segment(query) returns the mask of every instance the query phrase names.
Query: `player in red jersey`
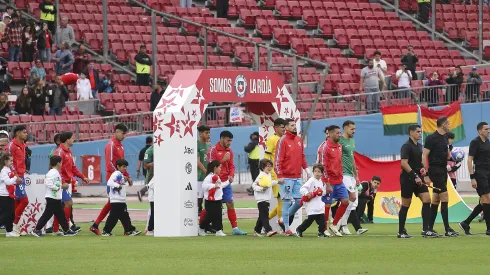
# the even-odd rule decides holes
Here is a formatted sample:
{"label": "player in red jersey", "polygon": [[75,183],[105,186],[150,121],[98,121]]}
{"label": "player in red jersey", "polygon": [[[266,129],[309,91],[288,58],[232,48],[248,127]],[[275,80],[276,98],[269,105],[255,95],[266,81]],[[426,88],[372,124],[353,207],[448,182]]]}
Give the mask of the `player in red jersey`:
{"label": "player in red jersey", "polygon": [[[62,165],[59,171],[62,178],[62,183],[72,184],[72,186],[76,185],[76,181],[75,177],[81,178],[83,182],[88,183],[89,179],[87,178],[79,171],[74,162],[72,152],[70,148],[72,147],[75,141],[75,137],[73,132],[64,132],[60,134],[60,141],[61,143],[54,153],[62,158]],[[67,190],[63,190],[62,195],[62,203],[64,203],[64,209],[66,221],[70,221],[70,217],[72,210],[73,201],[70,194]],[[55,218],[53,228],[53,234],[59,234],[59,222]],[[82,229],[73,224],[70,230],[77,232]]]}
{"label": "player in red jersey", "polygon": [[[122,143],[128,130],[127,126],[123,124],[117,124],[115,127],[115,134],[106,145],[105,150],[106,176],[106,181],[108,181],[113,172],[117,170],[116,165],[116,161],[119,159],[124,159],[124,148]],[[100,223],[109,213],[111,209],[111,205],[109,201],[104,206],[101,211],[99,215],[93,224],[90,228],[90,231],[97,235],[102,235],[98,227]],[[132,181],[128,172],[126,171],[123,175],[127,177],[129,185],[132,186]]]}

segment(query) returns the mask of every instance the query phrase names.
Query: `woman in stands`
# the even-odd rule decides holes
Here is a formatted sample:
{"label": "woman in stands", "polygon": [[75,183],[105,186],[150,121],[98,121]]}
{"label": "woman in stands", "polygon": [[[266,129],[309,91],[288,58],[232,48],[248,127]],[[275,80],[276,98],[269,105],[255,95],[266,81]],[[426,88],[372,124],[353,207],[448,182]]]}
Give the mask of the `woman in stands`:
{"label": "woman in stands", "polygon": [[27,115],[31,114],[31,97],[30,99],[29,91],[27,87],[24,87],[21,93],[18,97],[15,106],[15,112],[19,114],[20,115]]}
{"label": "woman in stands", "polygon": [[43,115],[45,110],[46,101],[46,97],[48,96],[46,88],[44,81],[43,81],[39,79],[37,81],[32,88],[31,87],[30,93],[32,112],[33,115]]}
{"label": "woman in stands", "polygon": [[28,25],[24,27],[22,37],[22,60],[25,62],[32,62],[33,60],[35,49],[34,45],[35,41],[35,36],[32,30],[30,25]]}
{"label": "woman in stands", "polygon": [[0,124],[7,124],[7,119],[9,112],[10,114],[10,109],[7,95],[4,93],[0,93]]}

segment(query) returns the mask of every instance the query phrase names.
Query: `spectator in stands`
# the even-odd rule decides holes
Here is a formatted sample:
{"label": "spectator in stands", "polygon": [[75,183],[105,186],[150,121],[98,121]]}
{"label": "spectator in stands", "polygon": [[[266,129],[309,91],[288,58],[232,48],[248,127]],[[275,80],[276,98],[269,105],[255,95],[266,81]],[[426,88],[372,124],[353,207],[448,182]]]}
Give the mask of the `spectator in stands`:
{"label": "spectator in stands", "polygon": [[91,86],[90,81],[83,72],[79,74],[79,78],[77,81],[76,89],[77,91],[77,100],[86,100],[93,99]]}
{"label": "spectator in stands", "polygon": [[74,58],[72,53],[70,49],[70,45],[68,43],[64,42],[63,42],[61,46],[61,49],[56,54],[56,58],[52,59],[57,62],[57,69],[59,72],[57,71],[57,74],[62,75],[70,72],[74,63]]}
{"label": "spectator in stands", "polygon": [[65,106],[65,102],[68,101],[69,95],[67,87],[64,84],[61,76],[59,75],[57,76],[56,77],[56,82],[48,88],[48,97],[49,101],[50,115],[60,115],[62,114],[62,110]]}
{"label": "spectator in stands", "polygon": [[63,42],[67,42],[70,47],[74,44],[75,40],[74,32],[72,27],[68,25],[68,19],[65,15],[61,20],[61,24],[60,25],[56,31],[56,41],[57,45],[61,44]]}
{"label": "spectator in stands", "polygon": [[407,67],[411,72],[412,76],[412,80],[416,80],[418,79],[417,76],[416,72],[415,72],[418,59],[417,55],[413,52],[413,47],[410,43],[407,47],[407,51],[408,50],[405,54],[402,55],[401,59],[401,63],[406,65]]}
{"label": "spectator in stands", "polygon": [[401,64],[398,71],[396,73],[396,78],[398,81],[398,89],[401,90],[396,93],[397,98],[409,98],[410,96],[411,88],[410,83],[412,79],[412,75],[410,70],[408,70],[406,65],[405,64]]}
{"label": "spectator in stands", "polygon": [[160,100],[163,95],[163,90],[161,86],[162,85],[157,84],[153,86],[155,87],[154,88],[150,98],[150,111],[153,112],[157,106]]}
{"label": "spectator in stands", "polygon": [[14,8],[11,6],[7,6],[6,8],[6,12],[4,13],[2,17],[3,19],[7,16],[11,17],[12,16],[14,12]]}
{"label": "spectator in stands", "polygon": [[40,14],[40,20],[48,24],[48,29],[52,32],[56,31],[56,26],[55,22],[57,10],[56,6],[52,3],[52,0],[45,0],[39,4]]}
{"label": "spectator in stands", "polygon": [[20,115],[26,115],[31,114],[31,99],[29,93],[28,87],[24,87],[21,92],[21,93],[17,98],[15,105],[15,112]]}
{"label": "spectator in stands", "polygon": [[183,8],[191,8],[192,6],[192,0],[180,0],[180,6]]}
{"label": "spectator in stands", "polygon": [[378,111],[379,109],[380,92],[379,85],[379,81],[383,82],[382,89],[386,88],[386,85],[384,79],[383,73],[379,69],[374,67],[374,63],[372,59],[369,59],[367,68],[365,67],[361,70],[360,85],[360,92],[364,92],[366,95],[366,106],[368,113],[373,113]]}
{"label": "spectator in stands", "polygon": [[152,61],[150,57],[146,52],[146,45],[142,44],[140,47],[139,53],[135,56],[136,68],[136,74],[137,76],[136,81],[136,85],[143,86],[149,86],[150,82],[150,69],[152,65]]}
{"label": "spectator in stands", "polygon": [[8,96],[4,93],[0,93],[0,124],[7,124],[8,121],[8,117],[10,112],[10,108],[8,100]]}
{"label": "spectator in stands", "polygon": [[23,28],[22,41],[22,60],[25,62],[32,62],[34,58],[35,47],[34,42],[35,44],[35,36],[33,31],[29,25],[27,25]]}
{"label": "spectator in stands", "polygon": [[5,35],[8,46],[8,61],[19,61],[20,48],[22,44],[22,27],[20,23],[19,24],[19,19],[18,15],[14,13],[11,17],[12,21],[7,27],[5,31]]}
{"label": "spectator in stands", "polygon": [[474,67],[473,65],[471,73],[470,71],[467,78],[466,93],[466,101],[469,102],[475,102],[479,99],[480,93],[480,87],[482,83],[482,81],[475,65]]}
{"label": "spectator in stands", "polygon": [[1,35],[0,38],[4,39],[3,38],[5,34],[5,31],[7,26],[10,22],[11,18],[10,16],[4,16],[3,19],[4,20],[0,22],[0,33]]}
{"label": "spectator in stands", "polygon": [[103,77],[100,81],[98,87],[98,92],[101,93],[109,93],[116,92],[115,85],[114,87],[113,75],[110,73],[109,73]]}
{"label": "spectator in stands", "polygon": [[98,71],[94,69],[95,61],[91,59],[86,69],[83,73],[87,77],[90,82],[92,97],[92,98],[96,98],[97,96],[99,80],[99,75]]}
{"label": "spectator in stands", "polygon": [[[440,88],[429,88],[424,90],[422,95],[424,99],[425,102],[427,102],[429,107],[431,106],[435,106],[438,104],[439,98],[439,94]],[[427,82],[427,86],[434,86],[443,85],[443,81],[439,80],[439,76],[437,72],[433,72]]]}
{"label": "spectator in stands", "polygon": [[51,60],[51,46],[52,46],[54,42],[54,38],[51,32],[48,28],[48,27],[47,23],[43,22],[40,29],[37,32],[37,45],[39,56],[40,59],[44,62],[50,62]]}
{"label": "spectator in stands", "polygon": [[229,0],[216,0],[216,4],[217,18],[227,18],[229,6]]}
{"label": "spectator in stands", "polygon": [[461,66],[457,66],[453,72],[453,73],[448,75],[446,79],[446,83],[449,84],[453,85],[448,88],[448,92],[447,94],[449,98],[448,100],[450,104],[451,103],[455,101],[459,100],[460,92],[460,87],[463,82],[464,78],[462,71],[460,67]]}
{"label": "spectator in stands", "polygon": [[374,67],[375,67],[381,70],[385,76],[388,72],[387,69],[387,65],[385,61],[382,59],[381,58],[381,54],[377,49],[374,53]]}
{"label": "spectator in stands", "polygon": [[20,9],[16,9],[15,12],[17,15],[19,19],[19,21],[21,24],[22,25],[27,25],[32,23],[32,21],[28,21],[28,19],[24,17],[23,18],[22,11]]}
{"label": "spectator in stands", "polygon": [[431,9],[431,0],[417,0],[419,8],[418,16],[418,20],[423,23],[425,24],[428,23],[429,16]]}
{"label": "spectator in stands", "polygon": [[40,59],[37,59],[35,63],[35,66],[31,68],[30,75],[30,82],[29,80],[30,85],[34,85],[39,79],[43,81],[47,80],[46,79],[46,72]]}
{"label": "spectator in stands", "polygon": [[75,58],[75,62],[73,68],[73,73],[79,74],[80,73],[86,70],[88,65],[91,60],[91,56],[86,50],[84,45],[80,45],[78,51],[74,52],[73,54]]}
{"label": "spectator in stands", "polygon": [[46,101],[46,97],[48,96],[46,87],[44,81],[40,79],[38,79],[34,85],[32,87],[30,91],[31,104],[32,112],[33,115],[43,115],[45,110]]}

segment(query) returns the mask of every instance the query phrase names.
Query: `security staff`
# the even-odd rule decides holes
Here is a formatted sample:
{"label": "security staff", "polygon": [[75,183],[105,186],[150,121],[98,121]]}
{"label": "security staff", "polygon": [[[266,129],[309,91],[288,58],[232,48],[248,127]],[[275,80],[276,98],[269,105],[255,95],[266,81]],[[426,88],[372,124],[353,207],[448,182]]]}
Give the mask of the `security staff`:
{"label": "security staff", "polygon": [[40,20],[46,22],[51,33],[56,33],[56,25],[55,23],[57,10],[55,6],[52,2],[52,0],[45,0],[39,4],[40,14]]}
{"label": "security staff", "polygon": [[446,134],[450,129],[450,123],[447,117],[442,116],[437,119],[437,127],[436,131],[428,136],[425,141],[422,161],[423,161],[425,171],[429,171],[426,179],[426,183],[433,182],[434,189],[432,199],[431,211],[429,229],[432,232],[438,234],[433,229],[434,223],[438,213],[439,203],[441,203],[441,214],[445,229],[445,236],[450,237],[455,237],[459,235],[459,233],[455,231],[449,226],[448,215],[448,201],[447,182],[448,178],[447,167],[447,162],[450,156],[448,139]]}
{"label": "security staff", "polygon": [[141,86],[149,86],[150,84],[150,69],[152,65],[152,61],[149,55],[146,54],[146,45],[142,44],[140,47],[139,53],[135,56],[136,70],[137,77],[136,80],[136,85]]}
{"label": "security staff", "polygon": [[428,19],[431,8],[431,0],[417,0],[419,8],[418,19],[420,21],[425,24],[426,23],[428,23]]}
{"label": "security staff", "polygon": [[422,145],[418,142],[421,138],[422,134],[421,126],[414,124],[408,127],[409,139],[401,146],[401,169],[400,180],[402,204],[399,214],[399,229],[397,237],[400,238],[411,238],[412,236],[407,233],[405,226],[408,210],[411,204],[411,200],[413,195],[417,196],[423,202],[422,211],[422,218],[423,222],[422,233],[422,237],[436,237],[428,229],[430,210],[430,197],[427,186],[423,184],[421,177],[422,167]]}
{"label": "security staff", "polygon": [[459,223],[459,227],[464,231],[466,235],[471,235],[469,223],[482,211],[484,212],[484,218],[487,226],[486,235],[490,235],[490,153],[489,128],[488,123],[484,122],[480,122],[477,126],[478,136],[470,142],[467,164],[472,186],[475,189],[480,197],[480,202],[473,210],[466,220]]}
{"label": "security staff", "polygon": [[[258,147],[259,141],[259,132],[255,132],[250,135],[250,142],[244,149],[245,152],[248,153],[248,162],[251,174],[252,180],[253,183],[261,171],[259,171],[260,152],[259,145]],[[252,188],[250,188],[247,190],[251,196],[254,194]]]}

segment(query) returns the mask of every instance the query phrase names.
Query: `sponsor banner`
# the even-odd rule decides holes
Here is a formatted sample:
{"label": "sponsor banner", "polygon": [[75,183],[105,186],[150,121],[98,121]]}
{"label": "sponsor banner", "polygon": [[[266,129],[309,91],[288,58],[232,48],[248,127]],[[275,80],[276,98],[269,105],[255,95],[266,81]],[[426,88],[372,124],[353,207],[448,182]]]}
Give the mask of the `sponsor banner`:
{"label": "sponsor banner", "polygon": [[25,178],[26,192],[28,196],[29,203],[24,212],[18,224],[19,225],[21,234],[29,234],[35,227],[45,208],[45,198],[46,188],[44,184],[45,175],[33,174],[27,175],[26,173]]}

